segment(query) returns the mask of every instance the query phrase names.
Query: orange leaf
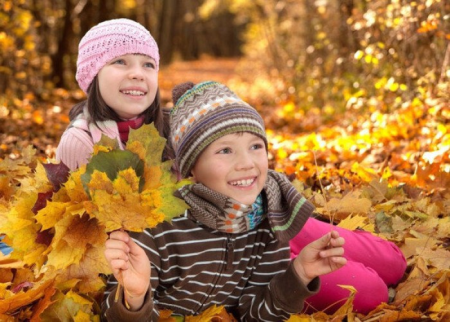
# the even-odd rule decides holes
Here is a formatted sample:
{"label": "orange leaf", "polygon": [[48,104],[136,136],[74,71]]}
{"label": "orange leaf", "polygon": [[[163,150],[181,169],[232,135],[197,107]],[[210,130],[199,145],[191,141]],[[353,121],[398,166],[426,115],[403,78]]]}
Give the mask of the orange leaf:
{"label": "orange leaf", "polygon": [[11,294],[6,298],[2,299],[0,302],[0,314],[11,313],[17,309],[27,305],[44,296],[47,288],[52,286],[53,281],[49,280],[43,282],[35,283],[32,288],[25,292],[21,291],[15,294]]}

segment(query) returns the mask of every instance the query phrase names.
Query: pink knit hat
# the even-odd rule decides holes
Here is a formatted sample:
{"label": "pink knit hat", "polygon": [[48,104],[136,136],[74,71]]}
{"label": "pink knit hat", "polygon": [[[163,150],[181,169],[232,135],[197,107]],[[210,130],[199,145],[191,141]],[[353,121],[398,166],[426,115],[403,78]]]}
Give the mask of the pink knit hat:
{"label": "pink knit hat", "polygon": [[155,59],[157,71],[159,67],[159,53],[157,44],[147,29],[137,22],[127,19],[122,18],[105,21],[91,28],[80,41],[77,63],[76,79],[81,89],[86,93],[91,83],[102,67],[111,60],[122,55],[129,54],[142,54]]}

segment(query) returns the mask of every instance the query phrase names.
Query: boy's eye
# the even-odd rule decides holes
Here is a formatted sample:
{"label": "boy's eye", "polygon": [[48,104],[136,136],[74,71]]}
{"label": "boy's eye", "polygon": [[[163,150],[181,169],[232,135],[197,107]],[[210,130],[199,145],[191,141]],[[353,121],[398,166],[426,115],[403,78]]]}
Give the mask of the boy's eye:
{"label": "boy's eye", "polygon": [[148,62],[143,65],[147,68],[155,68],[155,64],[151,62]]}
{"label": "boy's eye", "polygon": [[264,148],[263,145],[258,143],[259,144],[256,144],[252,145],[251,149],[254,150],[260,149]]}
{"label": "boy's eye", "polygon": [[217,152],[220,154],[227,154],[231,153],[231,149],[229,148],[225,148]]}

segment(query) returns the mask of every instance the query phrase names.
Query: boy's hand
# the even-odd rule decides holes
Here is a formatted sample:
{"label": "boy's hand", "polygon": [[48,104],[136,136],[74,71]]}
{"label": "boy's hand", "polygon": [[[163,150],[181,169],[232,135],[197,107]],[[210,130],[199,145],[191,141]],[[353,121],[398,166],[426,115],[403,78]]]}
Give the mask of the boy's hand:
{"label": "boy's hand", "polygon": [[339,237],[339,233],[336,231],[331,231],[331,232],[312,242],[305,247],[294,260],[294,266],[298,275],[304,284],[307,285],[311,282],[311,280],[318,276],[327,274],[345,265],[347,261],[343,256],[344,252],[343,246],[345,242],[344,237]]}
{"label": "boy's hand", "polygon": [[133,241],[125,231],[115,231],[110,234],[109,238],[106,242],[105,256],[112,270],[114,275],[118,282],[124,289],[124,295],[127,302],[130,306],[132,310],[137,310],[142,306],[146,294],[149,287],[151,271],[149,259],[144,250]]}

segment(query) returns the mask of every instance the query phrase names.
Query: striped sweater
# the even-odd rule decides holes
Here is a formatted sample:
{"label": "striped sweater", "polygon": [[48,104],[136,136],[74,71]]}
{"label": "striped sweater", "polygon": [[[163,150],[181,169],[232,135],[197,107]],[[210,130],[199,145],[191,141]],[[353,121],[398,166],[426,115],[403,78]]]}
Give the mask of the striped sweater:
{"label": "striped sweater", "polygon": [[168,309],[179,315],[196,315],[213,305],[222,305],[240,321],[282,321],[288,319],[291,314],[299,313],[303,307],[304,299],[318,291],[319,279],[315,279],[308,285],[303,285],[290,260],[289,239],[299,231],[313,210],[313,206],[301,196],[283,175],[269,171],[268,181],[263,191],[266,212],[260,224],[254,228],[231,233],[223,229],[213,219],[220,221],[220,213],[229,211],[226,198],[200,184],[187,185],[179,190],[190,207],[183,216],[174,218],[171,223],[164,222],[153,228],[140,233],[134,233],[130,236],[146,251],[151,263],[151,287],[140,310],[132,312],[125,309],[122,293],[119,302],[114,302],[117,283],[112,276],[108,282],[102,309],[108,321],[157,321],[160,309]]}
{"label": "striped sweater", "polygon": [[119,302],[113,303],[117,283],[112,277],[108,282],[103,310],[108,321],[158,321],[158,309],[169,309],[180,315],[194,315],[200,313],[212,305],[224,305],[239,321],[282,321],[288,319],[291,314],[300,312],[305,298],[317,292],[319,285],[318,279],[313,280],[308,286],[303,285],[291,264],[289,244],[276,241],[266,218],[254,231],[231,235],[207,228],[186,217],[178,217],[170,223],[164,223],[155,228],[133,236],[134,240],[145,249],[152,263],[151,284],[152,288],[142,308],[135,312],[128,311],[123,303],[122,294]]}

